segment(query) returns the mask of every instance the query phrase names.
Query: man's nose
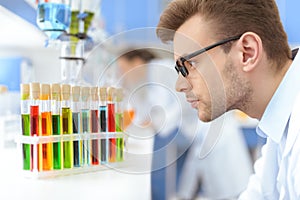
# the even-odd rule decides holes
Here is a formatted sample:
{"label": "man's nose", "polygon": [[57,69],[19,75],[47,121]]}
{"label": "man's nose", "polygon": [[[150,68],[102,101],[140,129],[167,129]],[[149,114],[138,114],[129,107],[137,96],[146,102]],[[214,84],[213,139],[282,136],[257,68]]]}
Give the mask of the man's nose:
{"label": "man's nose", "polygon": [[191,90],[192,86],[191,88],[191,85],[186,78],[184,78],[180,73],[179,75],[176,82],[176,91],[181,92],[186,92],[190,90]]}

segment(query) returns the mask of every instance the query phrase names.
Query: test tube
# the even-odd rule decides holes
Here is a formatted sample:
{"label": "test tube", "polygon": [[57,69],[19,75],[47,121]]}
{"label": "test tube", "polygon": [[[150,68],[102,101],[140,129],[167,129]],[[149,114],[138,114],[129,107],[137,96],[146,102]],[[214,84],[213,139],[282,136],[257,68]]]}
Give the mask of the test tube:
{"label": "test tube", "polygon": [[[72,89],[72,100],[71,104],[73,127],[73,134],[79,134],[81,129],[80,126],[80,87],[78,86],[73,86]],[[81,140],[75,140],[77,141],[73,141],[74,160],[74,163],[73,163],[75,167],[80,167],[82,163],[82,152],[81,150],[82,144]]]}
{"label": "test tube", "polygon": [[[90,131],[90,123],[89,125],[90,119],[90,88],[88,87],[82,87],[81,90],[81,104],[82,102],[81,109],[81,129],[83,134],[88,134]],[[83,164],[88,165],[90,164],[89,153],[89,141],[87,140],[83,140],[82,147],[82,152]]]}
{"label": "test tube", "polygon": [[[100,114],[99,116],[100,126],[100,132],[106,134],[107,130],[107,119],[106,121],[107,115],[107,103],[106,105],[107,88],[103,87],[99,87],[101,88],[98,88],[98,93],[100,98],[99,105],[99,110]],[[106,139],[101,139],[100,142],[101,153],[100,155],[101,159],[101,163],[106,163],[108,159],[108,140]]]}
{"label": "test tube", "polygon": [[[107,93],[107,108],[108,114],[107,118],[108,130],[109,133],[115,133],[116,129],[115,122],[115,111],[114,94],[115,88],[111,87],[109,87]],[[116,139],[114,138],[110,138],[109,141],[109,162],[115,162],[116,160]]]}
{"label": "test tube", "polygon": [[[99,102],[98,95],[98,88],[96,87],[91,87],[91,92],[90,111],[91,133],[99,133],[99,123],[98,104],[98,100]],[[91,140],[91,164],[94,165],[99,165],[99,140],[97,139],[93,139],[95,140]]]}
{"label": "test tube", "polygon": [[[30,135],[33,136],[40,136],[40,132],[39,113],[39,104],[40,88],[40,84],[38,83],[30,83]],[[37,167],[37,170],[40,171],[42,166],[41,160],[37,158],[39,158],[39,152],[40,151],[36,150],[36,155],[34,155],[36,147],[35,149],[34,145],[31,145],[31,163],[32,169],[36,169],[34,168]],[[37,145],[38,148],[36,149],[39,149],[39,145]]]}
{"label": "test tube", "polygon": [[[122,133],[123,131],[123,108],[122,104],[123,98],[123,92],[122,88],[118,88],[116,89],[115,112],[116,131],[118,133]],[[117,138],[116,143],[117,143],[116,150],[116,160],[119,161],[123,161],[123,155],[124,143],[124,139],[122,138]]]}
{"label": "test tube", "polygon": [[[29,84],[22,84],[20,85],[21,103],[21,119],[22,131],[22,135],[26,136],[30,136],[30,106],[29,108],[30,102],[30,91]],[[23,159],[23,169],[26,170],[32,170],[31,165],[31,149],[30,144],[24,144],[22,145]]]}
{"label": "test tube", "polygon": [[[52,125],[51,110],[50,89],[50,85],[48,84],[41,84],[40,104],[41,118],[41,135],[44,136],[48,136],[52,135]],[[40,158],[38,158],[42,160],[42,169],[45,170],[51,170],[53,169],[52,150],[52,143],[44,143],[46,144],[42,144],[38,147],[42,149],[39,150],[40,153],[41,151]]]}
{"label": "test tube", "polygon": [[[52,134],[55,135],[61,135],[62,131],[61,130],[61,93],[60,84],[52,84],[51,87],[51,102],[52,122]],[[54,142],[53,145],[53,169],[57,170],[62,169],[62,143],[60,142]]]}
{"label": "test tube", "polygon": [[[64,83],[61,87],[61,93],[62,99],[61,104],[62,124],[62,133],[65,134],[71,134],[73,133],[72,126],[72,114],[70,106],[71,102],[70,101],[71,89],[70,85]],[[73,168],[73,142],[71,141],[64,141],[63,144],[63,162],[64,168]]]}

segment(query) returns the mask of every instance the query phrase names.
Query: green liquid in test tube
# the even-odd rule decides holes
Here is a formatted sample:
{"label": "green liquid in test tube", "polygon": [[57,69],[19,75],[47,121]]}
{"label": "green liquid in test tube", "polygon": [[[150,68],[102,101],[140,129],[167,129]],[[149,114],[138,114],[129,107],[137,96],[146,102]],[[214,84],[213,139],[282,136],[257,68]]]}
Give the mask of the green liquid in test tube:
{"label": "green liquid in test tube", "polygon": [[[22,145],[23,151],[23,169],[26,170],[31,170],[31,164],[30,166],[31,161],[31,157],[30,156],[31,152],[30,148],[30,144],[24,144]],[[28,114],[23,114],[21,115],[22,119],[22,134],[26,136],[30,136],[30,115]]]}
{"label": "green liquid in test tube", "polygon": [[[70,108],[62,108],[62,128],[63,134],[72,134],[72,114]],[[73,150],[72,146],[72,141],[64,141],[63,144],[63,158],[64,168],[72,168],[73,164],[72,154]]]}
{"label": "green liquid in test tube", "polygon": [[[72,126],[72,113],[70,107],[70,85],[64,84],[61,89],[63,90],[61,91],[62,97],[62,109],[61,107],[62,113],[61,111],[62,119],[62,133],[65,134],[71,134],[73,133]],[[64,141],[63,144],[63,164],[64,168],[73,168],[73,141]]]}
{"label": "green liquid in test tube", "polygon": [[[22,122],[21,120],[22,126],[22,135],[29,136],[30,136],[30,110],[29,105],[30,101],[29,97],[30,95],[29,88],[29,84],[21,84],[20,90],[21,96],[21,116]],[[22,144],[23,160],[23,169],[26,170],[31,170],[31,149],[30,144]]]}
{"label": "green liquid in test tube", "polygon": [[[81,119],[80,118],[81,124],[81,132],[84,134],[88,134],[90,131],[90,89],[89,87],[82,87],[81,90],[81,101],[82,103],[80,115]],[[89,148],[90,150],[89,140],[83,140],[82,143],[82,149],[81,147],[83,163],[85,165],[89,165],[90,163],[90,153]]]}
{"label": "green liquid in test tube", "polygon": [[[61,109],[61,92],[60,85],[58,84],[52,84],[51,87],[51,102],[52,122],[52,134],[55,135],[61,135],[61,113],[60,115]],[[53,145],[53,169],[58,170],[63,168],[62,163],[62,143],[60,142],[54,142]]]}
{"label": "green liquid in test tube", "polygon": [[[53,169],[62,169],[62,155],[61,157],[62,151],[62,146],[61,142],[56,142],[54,143],[53,144]],[[52,115],[52,125],[53,135],[61,135],[61,125],[60,121],[61,121],[60,115]]]}
{"label": "green liquid in test tube", "polygon": [[[115,118],[116,128],[116,132],[119,133],[123,131],[123,113],[122,104],[123,96],[123,92],[121,88],[117,88],[119,89],[116,89],[116,103]],[[116,160],[119,161],[123,161],[123,155],[124,143],[124,139],[122,138],[117,138],[116,143]]]}

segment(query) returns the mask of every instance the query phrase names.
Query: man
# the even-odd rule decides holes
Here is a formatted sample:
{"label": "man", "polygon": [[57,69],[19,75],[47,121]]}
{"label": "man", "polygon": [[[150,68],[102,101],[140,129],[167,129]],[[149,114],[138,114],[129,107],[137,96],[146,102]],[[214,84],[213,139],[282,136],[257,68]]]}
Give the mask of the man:
{"label": "man", "polygon": [[161,16],[157,29],[157,35],[163,42],[174,41],[174,54],[176,61],[175,68],[179,74],[176,85],[177,91],[184,92],[188,101],[198,112],[199,119],[203,121],[210,121],[217,118],[229,110],[238,109],[252,117],[260,120],[257,129],[258,134],[267,138],[267,142],[262,151],[262,157],[255,163],[255,174],[251,177],[246,191],[241,195],[239,199],[300,199],[300,137],[298,137],[300,131],[299,114],[298,109],[300,102],[297,98],[300,90],[300,57],[296,55],[298,50],[293,51],[293,56],[288,45],[286,34],[283,29],[276,4],[274,0],[176,0],[171,2]]}

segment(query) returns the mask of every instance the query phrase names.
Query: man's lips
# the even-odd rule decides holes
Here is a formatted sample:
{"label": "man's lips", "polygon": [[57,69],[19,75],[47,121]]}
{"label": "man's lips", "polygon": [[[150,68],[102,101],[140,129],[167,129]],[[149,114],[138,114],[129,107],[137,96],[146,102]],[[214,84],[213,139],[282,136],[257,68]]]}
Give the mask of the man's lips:
{"label": "man's lips", "polygon": [[188,97],[187,102],[189,102],[193,108],[197,109],[198,107],[199,100],[195,99],[189,99]]}

